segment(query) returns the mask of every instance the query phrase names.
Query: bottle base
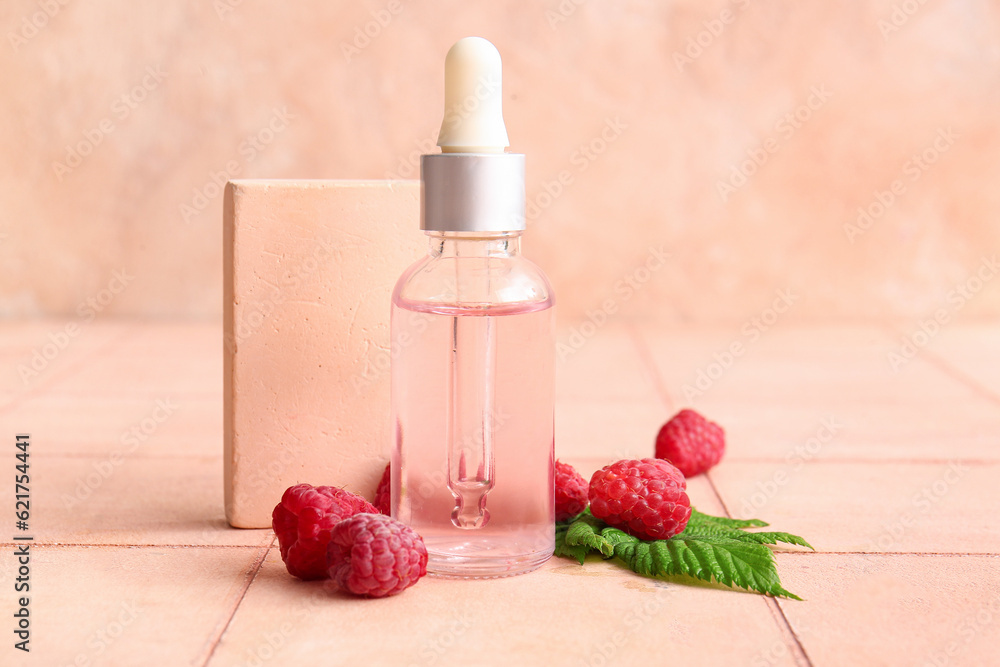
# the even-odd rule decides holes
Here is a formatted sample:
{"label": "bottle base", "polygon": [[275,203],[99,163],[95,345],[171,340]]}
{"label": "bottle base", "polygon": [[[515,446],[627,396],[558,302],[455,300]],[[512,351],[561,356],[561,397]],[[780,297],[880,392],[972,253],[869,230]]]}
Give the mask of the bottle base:
{"label": "bottle base", "polygon": [[516,557],[469,557],[452,554],[436,553],[428,550],[427,574],[443,578],[486,579],[503,578],[527,573],[537,569],[552,557],[552,552],[544,552]]}

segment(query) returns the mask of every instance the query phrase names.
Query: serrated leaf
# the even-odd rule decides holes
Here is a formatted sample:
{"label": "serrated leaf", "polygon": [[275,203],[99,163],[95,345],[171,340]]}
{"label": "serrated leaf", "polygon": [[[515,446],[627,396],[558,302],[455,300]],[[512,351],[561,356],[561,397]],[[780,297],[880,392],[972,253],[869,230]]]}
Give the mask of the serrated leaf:
{"label": "serrated leaf", "polygon": [[805,539],[799,536],[784,532],[755,532],[757,533],[743,532],[743,536],[761,544],[776,544],[780,542],[804,547],[815,550]]}
{"label": "serrated leaf", "polygon": [[566,544],[566,534],[568,530],[568,525],[564,524],[557,524],[555,534],[555,544],[554,555],[558,557],[577,559],[582,566],[589,551],[586,547],[574,546],[570,546]]}
{"label": "serrated leaf", "polygon": [[604,538],[599,531],[605,525],[601,521],[588,514],[583,514],[569,525],[565,538],[565,544],[570,547],[577,546],[583,547],[600,552],[606,559],[614,556],[614,545]]}
{"label": "serrated leaf", "polygon": [[780,584],[772,552],[762,544],[721,537],[702,536],[695,538],[676,536],[672,539],[647,542],[634,538],[630,540],[622,539],[615,544],[615,554],[629,569],[646,576],[686,575],[710,582],[714,580],[727,586],[765,593],[776,597],[783,596],[799,600],[797,596],[783,588]]}
{"label": "serrated leaf", "polygon": [[634,536],[630,535],[619,529],[611,527],[605,527],[601,532],[603,538],[613,545],[617,546],[618,543],[633,542],[638,542],[642,540]]}
{"label": "serrated leaf", "polygon": [[604,540],[598,532],[605,524],[591,515],[589,507],[568,522],[561,522],[556,525],[556,544],[554,555],[578,560],[582,566],[586,557],[591,551],[600,553],[605,558],[613,557],[613,545]]}
{"label": "serrated leaf", "polygon": [[692,509],[691,519],[682,533],[668,540],[645,541],[604,523],[592,516],[589,508],[570,521],[556,524],[556,556],[574,559],[583,564],[588,553],[597,552],[605,558],[615,556],[633,571],[646,576],[682,575],[770,595],[801,599],[781,586],[772,552],[766,545],[781,542],[812,548],[803,538],[784,532],[747,532],[745,528],[764,527],[768,523],[755,519],[741,520],[707,515]]}
{"label": "serrated leaf", "polygon": [[694,538],[699,536],[712,537],[731,537],[734,539],[741,539],[749,534],[742,530],[708,522],[705,522],[693,525],[689,522],[683,531],[677,537]]}
{"label": "serrated leaf", "polygon": [[734,519],[726,517],[717,517],[705,514],[693,508],[692,513],[687,526],[711,525],[739,529],[753,527],[765,527],[769,525],[768,523],[758,519]]}
{"label": "serrated leaf", "polygon": [[695,538],[700,536],[717,537],[724,537],[747,542],[754,542],[762,544],[775,544],[779,542],[801,546],[814,549],[804,538],[785,532],[748,532],[742,529],[748,527],[768,526],[765,522],[756,519],[744,520],[738,520],[706,515],[692,509],[692,516],[680,537]]}
{"label": "serrated leaf", "polygon": [[590,550],[588,548],[580,546],[570,546],[564,543],[557,543],[553,554],[558,557],[577,559],[580,565],[583,565]]}
{"label": "serrated leaf", "polygon": [[725,530],[715,530],[709,529],[697,529],[693,532],[685,531],[678,536],[688,539],[697,539],[703,537],[711,537],[724,538],[753,543],[775,545],[779,542],[814,549],[807,541],[800,537],[792,534],[781,532],[759,532],[755,533],[736,530],[731,531]]}
{"label": "serrated leaf", "polygon": [[561,541],[565,541],[565,535],[568,529],[568,525],[559,523],[555,524],[555,539],[557,544]]}

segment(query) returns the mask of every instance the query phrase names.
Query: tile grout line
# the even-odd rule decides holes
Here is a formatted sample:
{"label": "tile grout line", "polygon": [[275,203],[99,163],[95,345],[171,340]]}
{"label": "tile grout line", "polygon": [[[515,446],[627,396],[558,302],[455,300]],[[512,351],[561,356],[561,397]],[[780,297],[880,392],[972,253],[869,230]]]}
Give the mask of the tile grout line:
{"label": "tile grout line", "polygon": [[[1000,404],[1000,396],[995,392],[950,363],[946,358],[924,347],[916,357],[924,357],[924,361],[981,396],[994,403]],[[881,324],[880,330],[894,340],[903,333],[888,324]]]}
{"label": "tile grout line", "polygon": [[959,369],[953,367],[947,360],[933,352],[926,350],[921,351],[927,357],[926,362],[937,368],[942,372],[965,385],[991,402],[1000,405],[1000,396]]}
{"label": "tile grout line", "polygon": [[655,391],[661,403],[665,405],[669,413],[674,410],[674,402],[664,383],[656,366],[652,353],[635,324],[630,323],[627,328],[640,362],[640,366],[652,382]]}
{"label": "tile grout line", "polygon": [[[651,351],[635,325],[630,325],[629,330],[642,365],[649,372],[660,401],[664,404],[667,409],[668,413],[673,412],[675,404],[657,368]],[[713,493],[723,509],[727,517],[732,518],[728,508],[717,488],[710,474],[706,472],[706,478]]]}
{"label": "tile grout line", "polygon": [[[648,370],[660,401],[666,406],[668,414],[674,410],[675,404],[660,375],[651,351],[635,325],[629,325],[629,331],[641,362],[642,367]],[[727,517],[732,518],[728,508],[709,473],[705,472],[705,475],[711,489],[717,500],[722,507]]]}
{"label": "tile grout line", "polygon": [[[776,623],[787,631],[793,642],[794,646],[802,660],[807,667],[814,667],[813,663],[797,633],[785,614],[783,609],[775,598],[767,598],[766,602],[771,610]],[[718,501],[722,507],[725,514],[728,518],[733,518],[731,513],[726,503],[716,485],[710,471],[705,471],[705,476],[708,481],[710,486]],[[800,663],[799,658],[795,662]]]}
{"label": "tile grout line", "polygon": [[787,617],[778,599],[776,598],[768,598],[768,604],[776,611],[782,622],[789,631],[793,641],[805,663],[809,667],[815,667],[805,648],[802,642],[795,631]]}
{"label": "tile grout line", "polygon": [[241,590],[224,621],[219,626],[217,631],[209,638],[209,648],[204,660],[199,663],[200,667],[206,667],[211,661],[218,646],[233,620],[249,589],[260,570],[276,538],[273,539],[263,548],[255,559],[245,577],[244,583]]}
{"label": "tile grout line", "polygon": [[733,517],[729,509],[727,504],[719,491],[713,478],[712,479],[711,471],[706,471],[704,475],[717,500],[722,507],[726,517],[732,519]]}
{"label": "tile grout line", "polygon": [[[670,413],[674,411],[675,404],[657,368],[651,351],[635,325],[630,323],[629,330],[636,350],[644,368],[647,368],[660,399]],[[773,618],[779,629],[783,628],[790,635],[799,654],[807,667],[814,667],[800,639],[785,614],[776,600],[770,599],[765,602],[771,610]],[[704,474],[712,491],[727,517],[733,518],[709,471]]]}

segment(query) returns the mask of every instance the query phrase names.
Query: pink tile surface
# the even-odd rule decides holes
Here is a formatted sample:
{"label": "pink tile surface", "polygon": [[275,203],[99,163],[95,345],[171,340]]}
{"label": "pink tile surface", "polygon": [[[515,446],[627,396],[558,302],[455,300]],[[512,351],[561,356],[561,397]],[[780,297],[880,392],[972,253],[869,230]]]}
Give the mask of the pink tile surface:
{"label": "pink tile surface", "polygon": [[[353,599],[323,590],[321,582],[303,583],[288,576],[273,548],[214,654],[220,664],[233,664],[271,648],[276,664],[287,664],[332,655],[346,664],[376,661],[386,664],[518,664],[537,665],[616,664],[663,659],[669,646],[669,659],[680,664],[703,664],[708,650],[716,664],[734,664],[786,640],[763,598],[696,586],[679,586],[641,578],[599,559],[582,567],[574,561],[551,560],[534,574],[503,579],[466,581],[429,577],[397,597],[374,601]],[[363,629],[376,628],[383,634],[387,623],[391,623],[391,640]],[[715,641],[720,624],[730,629],[726,642]],[[791,657],[776,664],[795,665]]]}
{"label": "pink tile surface", "polygon": [[[808,602],[778,602],[813,665],[844,664],[871,665],[991,665],[996,663],[996,647],[1000,639],[1000,570],[997,556],[945,556],[917,555],[896,556],[807,554],[777,556],[783,580]],[[777,644],[771,652],[779,657],[784,650]]]}
{"label": "pink tile surface", "polygon": [[657,400],[648,397],[643,399],[568,399],[557,402],[555,418],[556,422],[556,457],[593,457],[607,462],[623,458],[641,458],[653,456],[656,436],[661,426],[672,415]]}
{"label": "pink tile surface", "polygon": [[723,462],[709,474],[731,514],[738,518],[762,518],[779,529],[804,536],[818,551],[891,552],[1000,553],[1000,526],[992,519],[1000,509],[1000,499],[995,484],[1000,465],[956,462],[926,463],[852,463],[812,462],[799,466],[768,463]]}
{"label": "pink tile surface", "polygon": [[[687,480],[692,503],[707,513],[760,517],[812,541],[819,553],[780,551],[777,556],[782,582],[806,602],[771,600],[688,582],[641,579],[608,562],[551,561],[537,573],[503,580],[469,582],[428,578],[396,599],[357,601],[286,575],[269,532],[227,529],[223,516],[219,393],[212,372],[222,354],[215,325],[94,324],[100,341],[49,383],[13,396],[0,411],[0,425],[9,432],[32,432],[32,529],[37,541],[32,563],[39,588],[34,640],[45,664],[69,664],[81,654],[96,664],[133,664],[155,650],[164,664],[274,664],[341,657],[405,664],[476,664],[484,654],[520,664],[576,664],[658,663],[666,645],[677,662],[710,665],[945,664],[990,664],[996,623],[975,620],[1000,613],[995,561],[1000,550],[995,487],[997,406],[987,389],[988,374],[974,374],[962,359],[990,359],[991,329],[953,328],[953,340],[894,374],[883,362],[891,336],[876,328],[775,329],[761,338],[696,406],[727,426],[730,455],[708,475]],[[649,455],[657,426],[676,408],[675,387],[730,339],[731,330],[678,331],[639,328],[632,336],[609,324],[565,363],[557,410],[557,454],[587,476],[616,457]],[[122,452],[122,434],[147,418],[160,395],[176,396],[180,407],[133,450]],[[809,457],[792,458],[831,414],[843,420],[844,428]],[[51,329],[43,325],[0,325],[0,348],[10,349]],[[136,600],[143,610],[97,657],[94,633],[115,631],[124,605]],[[0,585],[8,589],[12,558],[0,558]],[[12,597],[3,596],[0,613],[11,614]],[[11,481],[0,480],[0,495],[11,497]],[[381,640],[386,623],[395,628],[391,643]],[[728,628],[726,642],[718,642],[718,627]]]}
{"label": "pink tile surface", "polygon": [[131,334],[131,329],[113,321],[87,321],[61,318],[12,322],[0,322],[0,338],[4,343],[0,350],[0,407],[18,398],[46,392],[77,371],[90,360],[119,347]]}
{"label": "pink tile surface", "polygon": [[[237,604],[261,551],[253,548],[123,549],[35,546],[31,556],[33,586],[29,606],[31,622],[30,652],[26,654],[5,645],[3,664],[13,667],[45,665],[126,665],[145,664],[174,665],[203,664],[213,643],[213,630],[225,622]],[[5,589],[12,589],[16,574],[12,558],[0,558],[0,581]],[[16,603],[13,594],[0,598],[0,614],[12,619]]]}
{"label": "pink tile surface", "polygon": [[670,415],[657,397],[655,373],[637,352],[631,331],[624,327],[609,325],[586,337],[571,330],[563,330],[557,334],[558,345],[556,425],[556,457],[591,457],[609,462],[616,459],[652,456],[656,433]]}
{"label": "pink tile surface", "polygon": [[[938,368],[926,362],[908,364],[895,371],[886,359],[893,346],[892,339],[877,327],[831,327],[820,330],[780,323],[767,331],[747,336],[738,328],[715,328],[704,331],[644,330],[642,336],[668,393],[673,400],[700,406],[722,401],[765,404],[796,402],[828,409],[847,403],[881,403],[910,405],[929,399],[967,401],[975,397],[975,392],[960,381],[942,374]],[[735,355],[730,351],[734,344],[741,346]]]}
{"label": "pink tile surface", "polygon": [[655,384],[654,377],[642,358],[637,354],[631,331],[623,326],[610,324],[603,328],[597,329],[589,336],[582,335],[570,328],[560,328],[557,332],[557,399],[565,401],[617,399],[621,401],[648,401],[655,396]]}
{"label": "pink tile surface", "polygon": [[889,403],[840,403],[824,406],[818,402],[795,405],[792,401],[765,401],[750,407],[740,401],[705,402],[697,407],[706,415],[726,427],[727,438],[727,461],[751,461],[765,459],[796,464],[809,461],[837,460],[842,461],[886,460],[907,461],[960,459],[978,461],[1000,461],[1000,444],[996,435],[1000,426],[1000,410],[986,399],[971,394],[965,402],[943,402],[930,397],[924,402],[914,401],[908,405]]}
{"label": "pink tile surface", "polygon": [[[927,357],[933,362],[943,363],[964,377],[968,378],[989,398],[995,403],[1000,403],[1000,335],[995,326],[983,322],[966,324],[941,326],[939,333],[928,339],[924,347],[914,346],[906,351],[917,357]],[[892,327],[900,333],[899,349],[903,349],[903,338],[923,344],[925,338],[914,338],[920,329],[919,324],[916,328]]]}
{"label": "pink tile surface", "polygon": [[156,391],[112,397],[90,393],[78,394],[52,393],[25,400],[12,413],[0,414],[0,423],[14,430],[32,424],[32,436],[46,445],[36,453],[41,458],[56,456],[109,456],[115,453],[132,457],[157,456],[220,456],[219,445],[222,438],[221,396],[211,396],[207,394],[183,394],[164,391],[158,397]]}
{"label": "pink tile surface", "polygon": [[[820,329],[777,327],[754,338],[729,330],[713,329],[703,334],[644,329],[641,339],[673,405],[691,405],[727,428],[729,460],[764,458],[779,460],[858,460],[877,459],[914,460],[959,458],[975,460],[996,460],[1000,452],[1000,442],[997,438],[1000,416],[996,403],[968,383],[922,358],[895,371],[885,360],[893,342],[879,328],[843,327]],[[728,351],[735,342],[742,346],[739,355]]]}
{"label": "pink tile surface", "polygon": [[[32,533],[38,542],[47,544],[164,545],[223,545],[260,546],[272,538],[271,530],[236,530],[228,528],[223,512],[222,461],[218,454],[206,457],[154,457],[112,453],[106,456],[56,457],[33,456],[30,470],[32,482]],[[9,497],[13,497],[14,483],[12,477],[3,481],[0,489]],[[39,452],[41,443],[33,439],[34,452]],[[0,543],[9,543],[6,538],[0,537]]]}
{"label": "pink tile surface", "polygon": [[[149,323],[129,324],[129,336],[113,349],[112,353],[94,363],[88,363],[84,369],[54,384],[51,391],[68,394],[109,394],[113,396],[131,397],[142,395],[154,398],[195,395],[202,397],[221,396],[222,376],[221,336],[206,335],[206,325],[198,323]],[[163,355],[164,350],[179,350],[184,354]]]}

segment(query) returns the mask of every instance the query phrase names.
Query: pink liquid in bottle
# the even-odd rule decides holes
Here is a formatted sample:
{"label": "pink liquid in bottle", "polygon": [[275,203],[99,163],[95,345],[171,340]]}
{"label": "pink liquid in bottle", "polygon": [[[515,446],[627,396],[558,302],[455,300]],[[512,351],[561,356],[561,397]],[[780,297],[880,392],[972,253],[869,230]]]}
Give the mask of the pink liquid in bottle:
{"label": "pink liquid in bottle", "polygon": [[398,297],[398,287],[392,310],[393,344],[393,409],[398,477],[393,479],[395,516],[415,529],[424,538],[429,554],[428,571],[445,575],[479,577],[505,576],[533,570],[550,557],[554,549],[553,458],[554,345],[551,300],[468,307],[409,301]]}
{"label": "pink liquid in bottle", "polygon": [[484,38],[466,37],[453,44],[445,59],[445,114],[437,142],[443,151],[421,157],[421,228],[429,236],[429,253],[403,273],[394,290],[391,319],[393,457],[391,478],[393,516],[415,528],[427,545],[429,573],[470,577],[506,576],[534,570],[552,555],[554,547],[553,440],[554,366],[553,303],[551,286],[540,269],[520,255],[520,237],[526,226],[525,157],[505,150],[510,145],[502,115],[502,65],[499,51]]}

